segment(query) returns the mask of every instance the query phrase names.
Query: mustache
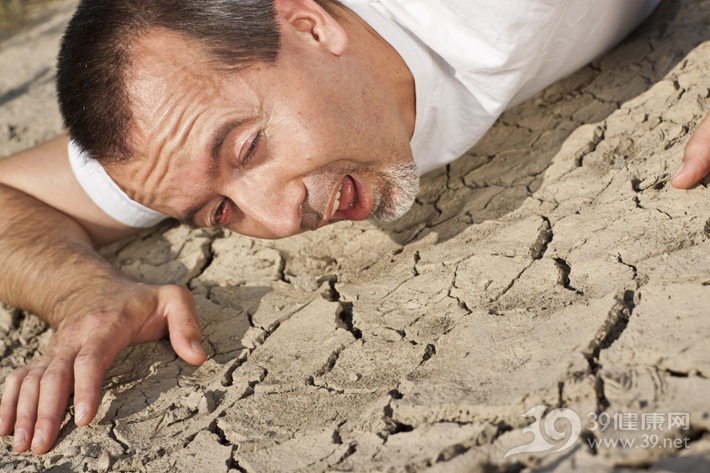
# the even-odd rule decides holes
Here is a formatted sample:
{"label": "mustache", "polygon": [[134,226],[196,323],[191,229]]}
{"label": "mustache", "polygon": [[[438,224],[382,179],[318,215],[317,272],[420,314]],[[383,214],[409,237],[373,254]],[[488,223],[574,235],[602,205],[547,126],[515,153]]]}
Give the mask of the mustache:
{"label": "mustache", "polygon": [[359,174],[374,174],[380,182],[378,188],[373,190],[373,208],[369,218],[376,221],[389,221],[397,219],[404,215],[414,204],[419,188],[419,170],[417,164],[413,161],[403,164],[395,164],[384,169],[375,171],[368,167],[364,167],[349,169],[340,169],[336,172],[330,172],[324,171],[316,175],[300,208],[301,220],[300,226],[302,230],[314,230],[320,227],[324,219],[324,214],[329,202],[330,191],[337,176]]}
{"label": "mustache", "polygon": [[378,173],[383,183],[379,191],[374,199],[373,209],[369,218],[374,221],[392,221],[400,218],[410,210],[414,203],[419,190],[419,185],[420,181],[418,165],[413,161],[405,164],[395,165],[389,167]]}
{"label": "mustache", "polygon": [[306,196],[300,207],[301,221],[300,229],[305,230],[315,230],[321,226],[324,220],[325,210],[329,204],[330,192],[336,184],[335,181],[343,176],[356,174],[373,173],[373,171],[370,167],[360,166],[349,166],[345,167],[337,165],[322,169],[315,173],[311,174]]}
{"label": "mustache", "polygon": [[319,228],[320,224],[323,220],[323,213],[319,212],[311,207],[305,202],[301,207],[301,224],[300,226],[302,230],[315,230]]}

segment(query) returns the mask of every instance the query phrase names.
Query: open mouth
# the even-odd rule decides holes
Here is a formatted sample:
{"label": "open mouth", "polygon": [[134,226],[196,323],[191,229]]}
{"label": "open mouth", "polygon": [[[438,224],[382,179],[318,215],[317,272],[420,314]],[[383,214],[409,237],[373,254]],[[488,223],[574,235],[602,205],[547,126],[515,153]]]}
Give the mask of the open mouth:
{"label": "open mouth", "polygon": [[331,208],[331,213],[329,221],[348,219],[349,220],[362,220],[368,217],[371,210],[371,199],[363,186],[350,176],[345,176],[341,182],[339,187],[335,195]]}

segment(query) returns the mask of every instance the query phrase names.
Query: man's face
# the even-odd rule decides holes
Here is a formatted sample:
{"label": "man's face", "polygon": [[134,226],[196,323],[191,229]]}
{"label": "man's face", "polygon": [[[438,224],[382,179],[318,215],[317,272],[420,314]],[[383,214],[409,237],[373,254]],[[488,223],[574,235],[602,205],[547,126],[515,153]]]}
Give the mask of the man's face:
{"label": "man's face", "polygon": [[276,65],[257,65],[241,72],[218,71],[201,49],[175,34],[161,32],[142,39],[134,52],[135,63],[128,81],[134,116],[131,144],[137,155],[126,163],[107,165],[108,174],[136,201],[195,226],[224,226],[242,234],[265,238],[281,238],[339,220],[373,218],[388,219],[400,217],[410,207],[416,194],[418,179],[409,144],[410,130],[404,125],[393,98],[368,71],[362,71],[347,58],[329,58],[309,45],[285,41]]}

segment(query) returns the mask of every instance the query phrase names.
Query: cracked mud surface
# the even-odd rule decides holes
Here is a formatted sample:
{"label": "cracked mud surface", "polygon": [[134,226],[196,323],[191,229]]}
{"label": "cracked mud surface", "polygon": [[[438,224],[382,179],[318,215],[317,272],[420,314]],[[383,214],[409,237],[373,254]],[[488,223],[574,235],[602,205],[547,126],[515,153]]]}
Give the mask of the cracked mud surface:
{"label": "cracked mud surface", "polygon": [[[377,471],[403,472],[632,471],[708,471],[710,464],[710,192],[704,183],[689,191],[676,191],[666,183],[679,163],[687,138],[710,108],[709,1],[665,2],[651,20],[612,52],[506,114],[474,149],[457,162],[424,177],[416,206],[403,220],[387,225],[343,223],[283,241],[261,241],[224,232],[189,230],[169,223],[104,249],[104,254],[125,271],[144,281],[186,283],[195,295],[209,360],[197,369],[177,359],[166,340],[124,350],[105,378],[103,401],[95,421],[88,428],[76,429],[69,412],[59,440],[51,453],[40,457],[12,453],[9,440],[0,441],[1,471],[217,471],[276,472]],[[34,27],[0,44],[0,77],[0,154],[5,155],[45,139],[61,130],[53,100],[53,54],[73,2],[66,2]],[[532,419],[520,416],[538,404],[573,409],[587,426],[590,416],[688,412],[691,427],[656,430],[661,442],[688,437],[687,448],[592,448],[589,441],[608,437],[641,438],[645,431],[586,430],[566,451],[505,456],[506,451],[533,440],[523,429]],[[0,314],[0,379],[38,354],[52,333],[35,317],[6,307]]]}

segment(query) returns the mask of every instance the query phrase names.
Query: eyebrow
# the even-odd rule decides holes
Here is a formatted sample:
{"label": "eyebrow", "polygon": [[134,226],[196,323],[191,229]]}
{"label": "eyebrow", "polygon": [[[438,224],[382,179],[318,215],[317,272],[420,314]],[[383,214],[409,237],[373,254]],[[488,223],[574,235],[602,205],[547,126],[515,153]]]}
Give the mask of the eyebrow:
{"label": "eyebrow", "polygon": [[247,118],[242,120],[234,120],[227,122],[220,126],[216,133],[214,135],[211,141],[210,152],[210,170],[217,167],[221,153],[221,149],[228,135],[235,129],[242,126],[249,120]]}
{"label": "eyebrow", "polygon": [[196,215],[205,205],[200,205],[191,208],[178,218],[179,222],[183,225],[187,226],[188,228],[195,229],[200,228],[200,227],[195,220]]}
{"label": "eyebrow", "polygon": [[[207,173],[210,178],[216,177],[218,173],[220,161],[221,151],[223,145],[227,137],[235,129],[242,126],[250,120],[248,119],[229,121],[220,126],[217,131],[213,136],[211,140],[209,159]],[[200,227],[195,220],[196,215],[207,203],[202,203],[193,206],[177,218],[181,224],[193,229]]]}

